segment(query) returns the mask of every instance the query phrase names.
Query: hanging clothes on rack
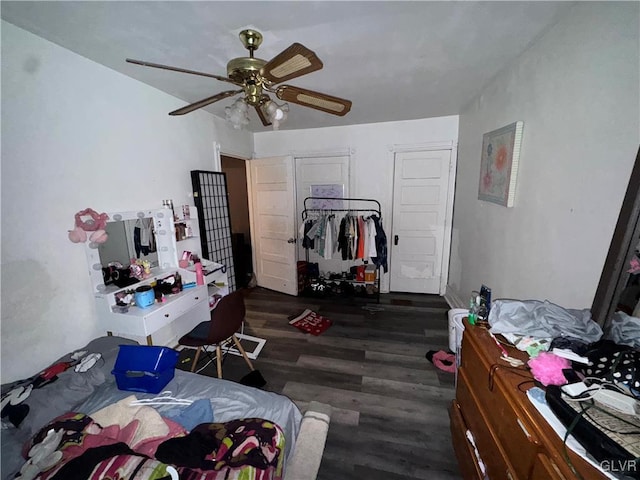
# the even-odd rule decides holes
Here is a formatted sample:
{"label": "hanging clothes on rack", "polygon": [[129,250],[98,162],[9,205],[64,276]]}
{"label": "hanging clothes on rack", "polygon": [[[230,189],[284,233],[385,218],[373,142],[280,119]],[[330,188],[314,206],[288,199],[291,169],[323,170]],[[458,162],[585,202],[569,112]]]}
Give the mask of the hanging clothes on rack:
{"label": "hanging clothes on rack", "polygon": [[367,257],[371,259],[377,257],[376,238],[377,231],[376,227],[375,222],[372,217],[368,217],[366,221],[367,229]]}
{"label": "hanging clothes on rack", "polygon": [[[376,199],[346,198],[341,199],[351,208],[307,208],[307,201],[324,200],[336,200],[328,197],[308,197],[304,199],[302,216],[303,224],[300,231],[306,253],[307,268],[314,266],[318,271],[318,263],[309,263],[309,253],[312,248],[322,259],[341,259],[345,261],[362,261],[363,265],[352,266],[337,276],[341,282],[339,286],[329,287],[324,282],[336,281],[335,272],[325,278],[316,274],[315,280],[318,289],[311,285],[311,295],[321,287],[323,291],[327,288],[332,288],[336,293],[353,292],[357,295],[376,295],[379,303],[380,283],[380,266],[387,272],[387,263],[386,236],[382,228],[380,203]],[[366,264],[376,265],[376,273],[372,276],[364,274]],[[335,212],[346,212],[342,218],[336,217]],[[354,208],[359,205],[365,208]],[[374,278],[366,281],[365,278]]]}
{"label": "hanging clothes on rack", "polygon": [[375,240],[376,252],[376,257],[371,259],[378,268],[382,267],[386,274],[388,270],[387,255],[387,239],[386,235],[382,226],[381,219],[375,215],[370,216],[374,222],[376,230]]}
{"label": "hanging clothes on rack", "polygon": [[364,249],[365,239],[364,224],[364,220],[362,216],[357,216],[357,225],[358,239],[356,253],[356,259],[364,259]]}
{"label": "hanging clothes on rack", "polygon": [[302,244],[303,248],[307,249],[311,249],[315,248],[315,231],[313,232],[311,231],[316,224],[316,220],[306,220],[302,225],[300,229],[300,236],[302,240]]}
{"label": "hanging clothes on rack", "polygon": [[341,219],[339,232],[338,237],[338,244],[337,248],[340,253],[341,251],[341,257],[343,261],[349,259],[349,250],[350,238],[349,223],[350,221],[349,216],[349,212]]}
{"label": "hanging clothes on rack", "polygon": [[316,236],[318,240],[316,243],[316,250],[318,254],[322,257],[324,257],[325,244],[326,226],[326,216],[323,211],[321,216],[318,221],[318,230]]}
{"label": "hanging clothes on rack", "polygon": [[333,253],[335,253],[337,249],[337,232],[335,224],[335,215],[331,214],[326,217],[324,233],[325,234],[324,249],[324,253],[323,258],[328,259],[333,259]]}
{"label": "hanging clothes on rack", "polygon": [[332,259],[334,254],[338,251],[339,234],[336,219],[334,214],[327,214],[324,212],[320,212],[320,216],[316,219],[306,220],[300,228],[299,234],[302,240],[302,248],[314,250],[324,259]]}

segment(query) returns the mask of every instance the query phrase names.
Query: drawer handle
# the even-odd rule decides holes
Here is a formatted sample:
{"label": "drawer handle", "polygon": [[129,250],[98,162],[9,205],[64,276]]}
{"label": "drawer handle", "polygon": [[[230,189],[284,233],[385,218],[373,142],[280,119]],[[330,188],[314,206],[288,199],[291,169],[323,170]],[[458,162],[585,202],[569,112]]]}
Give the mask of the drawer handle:
{"label": "drawer handle", "polygon": [[169,319],[170,315],[169,313],[165,313],[164,315],[167,319],[168,317]]}
{"label": "drawer handle", "polygon": [[199,300],[199,297],[197,296],[193,298],[196,300]]}
{"label": "drawer handle", "polygon": [[523,424],[519,418],[516,419],[518,424],[529,440],[531,439],[531,436],[528,431]]}

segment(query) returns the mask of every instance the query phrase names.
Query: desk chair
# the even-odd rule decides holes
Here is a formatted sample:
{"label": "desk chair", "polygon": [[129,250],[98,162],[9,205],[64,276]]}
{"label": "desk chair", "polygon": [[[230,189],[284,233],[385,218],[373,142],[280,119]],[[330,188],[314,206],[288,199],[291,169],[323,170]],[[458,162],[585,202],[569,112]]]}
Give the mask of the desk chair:
{"label": "desk chair", "polygon": [[202,350],[211,357],[210,353],[206,350],[206,346],[216,346],[216,361],[218,378],[222,378],[221,345],[231,338],[252,372],[254,368],[244,349],[235,335],[242,325],[245,315],[244,297],[242,291],[238,290],[221,298],[211,314],[210,320],[202,322],[195,327],[192,331],[180,338],[178,343],[184,346],[197,347],[196,355],[190,372],[194,372]]}

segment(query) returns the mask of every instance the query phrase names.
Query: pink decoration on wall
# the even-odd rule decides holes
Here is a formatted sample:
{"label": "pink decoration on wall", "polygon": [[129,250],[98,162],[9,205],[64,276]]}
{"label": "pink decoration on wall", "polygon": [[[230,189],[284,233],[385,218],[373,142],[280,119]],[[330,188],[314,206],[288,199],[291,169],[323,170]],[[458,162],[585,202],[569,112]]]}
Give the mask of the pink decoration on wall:
{"label": "pink decoration on wall", "polygon": [[[98,213],[92,209],[88,208],[75,214],[75,225],[73,230],[68,231],[68,237],[71,242],[76,243],[82,243],[86,242],[88,237],[93,244],[100,244],[107,241],[108,235],[105,230],[107,222],[109,218],[106,213]],[[88,236],[87,232],[93,232]]]}
{"label": "pink decoration on wall", "polygon": [[93,231],[105,229],[107,221],[109,217],[106,213],[99,214],[91,208],[88,208],[75,214],[75,226],[81,228],[85,231]]}

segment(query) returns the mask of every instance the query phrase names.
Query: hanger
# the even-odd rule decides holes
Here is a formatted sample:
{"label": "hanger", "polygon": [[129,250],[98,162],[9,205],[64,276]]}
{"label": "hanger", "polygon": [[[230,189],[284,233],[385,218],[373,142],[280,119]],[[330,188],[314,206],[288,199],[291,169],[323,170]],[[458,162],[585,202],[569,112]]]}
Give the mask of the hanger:
{"label": "hanger", "polygon": [[138,399],[133,401],[129,404],[130,406],[147,405],[191,405],[193,402],[193,400],[187,399],[182,399],[171,396],[173,392],[169,391],[163,391],[156,397],[148,399]]}

